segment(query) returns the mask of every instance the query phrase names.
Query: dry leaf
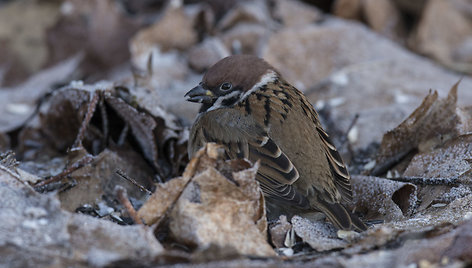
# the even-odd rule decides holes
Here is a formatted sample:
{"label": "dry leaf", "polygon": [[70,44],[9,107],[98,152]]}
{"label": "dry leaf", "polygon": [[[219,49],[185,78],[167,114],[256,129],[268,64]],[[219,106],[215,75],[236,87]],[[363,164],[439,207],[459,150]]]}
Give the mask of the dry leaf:
{"label": "dry leaf", "polygon": [[49,64],[54,64],[83,51],[84,55],[80,70],[76,70],[76,72],[81,72],[86,75],[93,75],[95,81],[108,69],[115,67],[129,59],[129,52],[128,43],[129,39],[138,29],[140,25],[139,20],[135,20],[126,14],[120,4],[112,0],[94,1],[70,0],[63,4],[61,15],[56,24],[47,31],[47,40],[49,59]]}
{"label": "dry leaf", "polygon": [[166,52],[173,49],[184,50],[188,49],[198,41],[198,37],[194,27],[194,18],[185,12],[184,8],[175,1],[170,3],[166,10],[164,10],[161,18],[155,23],[149,27],[141,30],[133,37],[130,43],[131,50],[138,55],[142,54],[146,50],[153,46],[157,46],[161,52]]}
{"label": "dry leaf", "polygon": [[[182,178],[178,178],[160,186],[155,194],[148,201],[138,213],[149,223],[162,220],[162,216],[168,216],[169,228],[172,235],[177,241],[204,250],[212,245],[222,248],[232,248],[241,255],[273,256],[275,253],[267,241],[267,225],[263,195],[255,178],[258,167],[258,163],[252,167],[238,171],[244,165],[231,163],[238,160],[226,162],[222,160],[223,152],[221,147],[211,143],[198,151],[187,167]],[[222,175],[227,173],[229,177]],[[230,168],[233,172],[229,173]]]}
{"label": "dry leaf", "polygon": [[404,173],[404,176],[419,177],[430,178],[434,181],[434,178],[455,178],[471,169],[470,164],[465,160],[472,158],[472,134],[466,134],[448,141],[438,148],[432,151],[418,154],[414,156]]}
{"label": "dry leaf", "polygon": [[174,178],[167,182],[163,184],[157,184],[154,192],[144,205],[140,208],[138,212],[138,216],[143,219],[144,223],[148,225],[152,225],[155,223],[160,221],[165,215],[168,210],[176,201],[182,192],[190,178],[188,177],[177,177],[179,178]]}
{"label": "dry leaf", "polygon": [[156,122],[152,116],[144,112],[140,112],[136,109],[125,102],[124,100],[109,95],[105,97],[106,101],[125,122],[129,126],[134,137],[138,143],[146,159],[150,161],[155,169],[159,170],[158,157],[158,149],[156,145],[156,138],[154,134],[154,130],[157,126]]}
{"label": "dry leaf", "polygon": [[[87,204],[93,205],[98,204],[104,199],[109,200],[115,199],[115,194],[114,190],[116,185],[120,185],[126,189],[129,196],[137,200],[143,200],[147,195],[137,187],[120,177],[116,172],[117,169],[124,171],[127,175],[135,179],[137,183],[149,189],[151,185],[153,174],[152,169],[146,165],[144,159],[135,152],[131,151],[113,151],[106,149],[96,156],[92,163],[73,172],[69,176],[70,179],[75,180],[76,185],[72,188],[66,191],[59,193],[59,198],[63,209],[73,212],[82,205]],[[84,153],[76,156],[75,161],[71,159],[71,163],[76,162]]]}
{"label": "dry leaf", "polygon": [[50,101],[48,106],[45,112],[40,114],[40,123],[42,127],[42,131],[47,138],[53,143],[55,149],[62,152],[71,147],[76,139],[82,122],[87,112],[88,106],[92,97],[92,93],[87,91],[73,88],[58,91]]}
{"label": "dry leaf", "polygon": [[471,169],[470,164],[466,160],[472,157],[472,134],[462,135],[447,142],[435,150],[418,154],[414,156],[404,173],[404,176],[415,177],[421,177],[426,182],[433,184],[440,179],[443,185],[433,186],[426,186],[421,189],[419,193],[421,204],[418,210],[424,210],[433,203],[448,203],[460,197],[462,197],[471,193],[470,186],[472,182],[471,177],[466,175]]}
{"label": "dry leaf", "polygon": [[307,24],[316,22],[322,20],[323,16],[322,12],[313,5],[307,4],[301,1],[278,0],[275,1],[272,13],[274,18],[282,22],[285,26],[292,27],[302,26]]}
{"label": "dry leaf", "polygon": [[332,226],[320,221],[311,221],[307,219],[303,218],[299,216],[294,216],[291,220],[293,228],[296,234],[301,237],[304,242],[308,243],[311,247],[317,251],[326,251],[336,249],[343,248],[349,245],[346,241],[342,240],[337,237],[335,228]]}
{"label": "dry leaf", "polygon": [[426,4],[419,17],[419,21],[414,32],[411,35],[410,45],[413,49],[421,54],[431,57],[450,68],[460,72],[472,73],[472,55],[470,45],[472,32],[470,10],[470,2],[466,0],[445,1],[439,0],[429,0]]}
{"label": "dry leaf", "polygon": [[216,244],[222,247],[234,247],[241,255],[274,256],[275,252],[267,242],[266,229],[265,218],[265,210],[263,197],[255,178],[257,166],[246,171],[235,173],[235,179],[239,186],[230,181],[212,167],[194,177],[182,194],[171,214],[170,229],[172,233],[178,240],[188,244],[198,245],[198,247],[205,248],[212,244]]}
{"label": "dry leaf", "polygon": [[281,215],[276,223],[272,224],[269,228],[271,241],[273,245],[277,248],[281,248],[286,246],[284,243],[288,232],[292,229],[292,225],[287,221],[287,217],[285,215]]}
{"label": "dry leaf", "polygon": [[247,2],[238,2],[236,6],[227,12],[219,21],[217,27],[220,31],[224,31],[229,29],[235,26],[239,23],[256,23],[268,26],[272,23],[268,6],[264,2],[260,1],[249,1]]}
{"label": "dry leaf", "polygon": [[361,212],[369,219],[381,219],[389,221],[396,220],[400,220],[412,213],[417,201],[416,192],[417,187],[413,184],[393,181],[386,179],[365,176],[353,175],[352,178],[352,185],[354,196],[353,203],[357,212]]}
{"label": "dry leaf", "polygon": [[472,242],[472,221],[469,220],[464,222],[451,231],[451,225],[439,226],[428,232],[426,232],[418,239],[406,240],[404,246],[398,250],[398,255],[403,257],[401,263],[405,264],[426,261],[430,263],[444,263],[445,267],[449,267],[451,260],[460,260],[469,263],[472,261],[472,251],[470,245]]}
{"label": "dry leaf", "polygon": [[5,132],[12,131],[22,126],[25,122],[27,118],[34,114],[36,104],[56,83],[62,83],[72,75],[78,66],[81,59],[81,56],[76,56],[59,63],[56,65],[37,73],[15,87],[11,88],[5,88],[0,91],[0,114],[2,115],[0,118],[0,131]]}
{"label": "dry leaf", "polygon": [[121,226],[112,222],[78,214],[74,214],[61,210],[59,200],[53,195],[38,194],[29,186],[23,183],[11,174],[3,170],[0,164],[0,196],[6,199],[1,201],[0,217],[2,224],[0,228],[0,251],[3,255],[0,259],[0,266],[11,267],[44,267],[48,266],[67,267],[104,267],[114,261],[123,259],[137,261],[141,259],[154,259],[165,251],[155,238],[151,229],[141,226]]}
{"label": "dry leaf", "polygon": [[438,100],[438,93],[435,91],[426,96],[421,105],[406,119],[396,128],[386,133],[383,137],[376,161],[377,165],[371,173],[372,174],[379,175],[385,172],[398,162],[409,153],[416,149],[420,151],[427,151],[444,142],[456,136],[462,132],[462,124],[461,119],[456,111],[457,93],[458,81],[451,89],[447,98]]}

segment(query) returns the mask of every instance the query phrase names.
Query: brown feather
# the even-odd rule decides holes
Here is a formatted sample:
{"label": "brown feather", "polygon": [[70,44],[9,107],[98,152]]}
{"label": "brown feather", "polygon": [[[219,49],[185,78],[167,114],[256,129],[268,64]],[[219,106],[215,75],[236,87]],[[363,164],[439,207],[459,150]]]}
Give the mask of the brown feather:
{"label": "brown feather", "polygon": [[[310,207],[323,211],[338,228],[347,230],[352,229],[359,231],[365,230],[366,226],[358,218],[351,214],[340,204],[341,200],[349,202],[353,199],[349,173],[339,153],[321,124],[317,112],[302,93],[279,77],[278,72],[265,62],[252,56],[233,56],[223,60],[210,69],[204,77],[203,83],[212,86],[228,81],[242,90],[244,98],[232,106],[211,110],[200,115],[191,129],[191,141],[188,146],[190,156],[205,142],[216,142],[224,145],[230,158],[245,157],[252,161],[260,160],[261,164],[257,176],[264,194],[274,200],[296,207],[306,209]],[[272,72],[275,79],[261,83],[262,79]]]}
{"label": "brown feather", "polygon": [[[299,178],[298,172],[292,163],[273,140],[269,138],[266,131],[249,116],[242,116],[238,110],[234,109],[218,109],[209,112],[199,117],[192,128],[191,133],[191,137],[199,137],[198,140],[189,145],[189,153],[191,157],[198,149],[194,144],[200,145],[209,142],[216,142],[224,146],[229,158],[237,158],[244,157],[254,161],[261,160],[258,179],[265,192],[275,198],[286,203],[306,208],[310,203],[290,185]],[[232,127],[226,125],[227,120],[233,120],[235,122]],[[219,120],[212,119],[217,117]],[[244,120],[235,120],[243,118]],[[247,132],[251,129],[251,133]],[[208,126],[204,128],[201,126]]]}

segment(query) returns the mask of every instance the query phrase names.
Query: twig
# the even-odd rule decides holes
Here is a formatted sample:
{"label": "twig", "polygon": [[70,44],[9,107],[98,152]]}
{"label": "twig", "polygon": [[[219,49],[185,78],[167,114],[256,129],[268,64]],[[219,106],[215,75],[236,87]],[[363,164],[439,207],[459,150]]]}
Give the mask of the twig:
{"label": "twig", "polygon": [[123,206],[129,215],[133,220],[136,224],[143,224],[142,220],[138,216],[136,211],[129,200],[127,193],[125,188],[119,185],[118,184],[115,188],[116,195],[119,201]]}
{"label": "twig", "polygon": [[84,137],[86,129],[95,111],[99,98],[99,92],[97,91],[96,90],[89,104],[84,120],[83,120],[77,136],[75,141],[73,145],[73,148],[82,147],[82,141]]}
{"label": "twig", "polygon": [[29,185],[24,181],[23,181],[19,175],[9,168],[0,164],[0,170],[1,170],[8,173],[10,175],[22,183],[26,185]]}
{"label": "twig", "polygon": [[106,109],[104,101],[104,98],[101,98],[99,104],[100,113],[102,121],[103,140],[103,146],[105,146],[106,147],[108,143],[109,129],[109,124]]}
{"label": "twig", "polygon": [[406,151],[404,151],[396,154],[385,161],[381,163],[378,163],[375,167],[370,173],[370,175],[375,176],[379,176],[384,173],[386,172],[392,167],[398,163],[412,151],[410,150]]}
{"label": "twig", "polygon": [[382,178],[384,179],[388,179],[388,180],[401,182],[412,183],[418,185],[425,186],[427,185],[456,186],[462,183],[458,178],[439,178],[441,177],[435,178],[413,177],[397,177],[395,178]]}
{"label": "twig", "polygon": [[136,186],[141,190],[149,194],[150,195],[153,193],[147,189],[143,186],[137,183],[137,181],[130,177],[124,172],[123,171],[118,169],[118,170],[115,171],[119,176],[130,182]]}
{"label": "twig", "polygon": [[95,157],[91,155],[87,155],[85,156],[74,163],[71,166],[64,170],[60,173],[54,176],[47,178],[47,179],[36,184],[35,187],[36,188],[42,187],[53,182],[59,181],[63,179],[66,176],[70,174],[76,170],[81,168],[90,163],[95,159]]}

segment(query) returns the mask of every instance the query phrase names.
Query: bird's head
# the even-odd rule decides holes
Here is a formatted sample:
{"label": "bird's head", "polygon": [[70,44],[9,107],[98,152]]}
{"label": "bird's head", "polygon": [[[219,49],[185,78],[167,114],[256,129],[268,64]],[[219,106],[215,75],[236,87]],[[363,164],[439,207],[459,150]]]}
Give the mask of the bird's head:
{"label": "bird's head", "polygon": [[200,110],[202,112],[213,110],[220,108],[230,107],[246,98],[250,94],[268,83],[272,82],[278,78],[278,72],[269,64],[262,59],[251,55],[233,55],[220,60],[208,69],[199,85],[187,92],[185,96],[189,102],[199,102],[203,104]]}

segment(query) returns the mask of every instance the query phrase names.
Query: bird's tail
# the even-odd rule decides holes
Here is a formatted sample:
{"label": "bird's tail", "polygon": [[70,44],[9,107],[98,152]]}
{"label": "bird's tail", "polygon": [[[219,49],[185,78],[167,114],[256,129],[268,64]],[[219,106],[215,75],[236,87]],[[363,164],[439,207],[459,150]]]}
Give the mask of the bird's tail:
{"label": "bird's tail", "polygon": [[355,215],[347,211],[347,210],[342,204],[338,203],[330,203],[325,201],[318,198],[316,205],[315,204],[316,208],[323,212],[328,218],[338,229],[347,230],[352,230],[360,232],[367,230],[367,226]]}

